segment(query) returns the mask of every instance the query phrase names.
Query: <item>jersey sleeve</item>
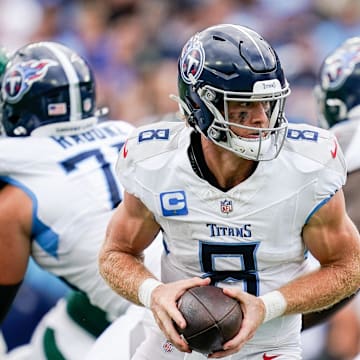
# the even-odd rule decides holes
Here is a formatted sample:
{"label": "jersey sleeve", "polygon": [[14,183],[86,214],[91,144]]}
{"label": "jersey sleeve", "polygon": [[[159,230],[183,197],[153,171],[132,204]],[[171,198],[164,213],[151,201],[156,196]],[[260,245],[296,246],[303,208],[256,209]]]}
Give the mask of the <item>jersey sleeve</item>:
{"label": "jersey sleeve", "polygon": [[317,176],[317,181],[315,195],[315,207],[311,211],[308,217],[308,219],[319,209],[330,200],[333,195],[345,185],[347,177],[347,169],[344,156],[340,146],[335,137],[336,136],[331,135],[328,140],[328,153],[325,157],[325,162],[324,166]]}
{"label": "jersey sleeve", "polygon": [[177,147],[179,139],[179,132],[184,127],[182,123],[160,122],[158,123],[143,126],[136,129],[132,132],[122,148],[119,154],[116,166],[116,172],[119,179],[127,192],[141,199],[144,192],[146,192],[151,183],[157,181],[158,171],[162,170],[168,166],[171,159],[171,154]]}
{"label": "jersey sleeve", "polygon": [[303,203],[310,204],[303,213],[306,217],[306,221],[332,197],[346,182],[347,170],[343,152],[334,134],[328,130],[312,126],[308,124],[291,124],[288,129],[287,138],[284,146],[285,152],[289,155],[289,160],[303,178],[304,183],[312,184],[308,199]]}
{"label": "jersey sleeve", "polygon": [[136,153],[136,139],[138,135],[138,129],[134,129],[128,138],[125,142],[119,153],[116,165],[116,173],[120,182],[123,186],[126,191],[131,194],[139,197],[139,194],[137,194],[135,183],[136,179],[135,173]]}
{"label": "jersey sleeve", "polygon": [[328,149],[329,149],[325,165],[323,170],[318,178],[318,186],[319,196],[323,191],[326,195],[327,193],[334,194],[338,190],[345,184],[347,175],[347,169],[345,160],[344,155],[340,146],[335,136],[331,134],[328,141]]}

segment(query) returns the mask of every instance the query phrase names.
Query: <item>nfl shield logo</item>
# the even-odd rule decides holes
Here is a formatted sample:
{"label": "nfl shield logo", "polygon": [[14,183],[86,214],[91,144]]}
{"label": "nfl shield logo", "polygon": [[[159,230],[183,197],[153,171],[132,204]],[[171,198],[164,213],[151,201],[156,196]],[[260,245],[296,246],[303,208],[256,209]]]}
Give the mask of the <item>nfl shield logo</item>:
{"label": "nfl shield logo", "polygon": [[225,200],[220,202],[220,206],[221,210],[222,213],[227,214],[231,212],[232,212],[233,208],[232,201],[230,200],[226,200],[225,198]]}

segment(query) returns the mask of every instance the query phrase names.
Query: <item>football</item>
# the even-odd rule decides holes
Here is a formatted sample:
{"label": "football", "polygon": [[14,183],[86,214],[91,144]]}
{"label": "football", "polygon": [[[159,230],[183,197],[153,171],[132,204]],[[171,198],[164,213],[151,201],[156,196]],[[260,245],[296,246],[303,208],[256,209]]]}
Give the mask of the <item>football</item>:
{"label": "football", "polygon": [[183,316],[186,321],[187,325],[185,329],[181,329],[177,327],[178,332],[182,335],[192,350],[205,354],[209,354],[222,349],[222,345],[227,341],[234,337],[239,331],[243,317],[242,311],[239,302],[232,298],[224,294],[221,288],[209,285],[191,288],[184,293],[178,301],[178,307]]}

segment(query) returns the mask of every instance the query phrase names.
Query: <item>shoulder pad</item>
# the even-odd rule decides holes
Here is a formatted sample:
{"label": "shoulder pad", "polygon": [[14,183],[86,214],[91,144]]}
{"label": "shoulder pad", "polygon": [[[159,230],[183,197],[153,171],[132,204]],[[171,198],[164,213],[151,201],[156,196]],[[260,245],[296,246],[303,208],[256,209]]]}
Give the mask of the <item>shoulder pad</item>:
{"label": "shoulder pad", "polygon": [[139,163],[151,159],[151,163],[155,166],[160,166],[159,160],[162,154],[168,153],[176,149],[181,141],[189,141],[190,136],[181,136],[186,128],[183,122],[159,122],[137,128],[130,134],[119,155],[116,167],[116,172],[119,174],[124,174],[130,168],[134,167],[135,163]]}
{"label": "shoulder pad", "polygon": [[[284,150],[296,153],[301,158],[311,160],[311,162],[307,161],[304,162],[304,166],[308,168],[303,170],[311,171],[321,167],[328,167],[342,172],[346,168],[343,154],[339,144],[335,136],[328,130],[305,124],[290,124],[288,129],[287,136],[284,146]],[[301,159],[297,159],[297,167],[301,167],[302,162]]]}

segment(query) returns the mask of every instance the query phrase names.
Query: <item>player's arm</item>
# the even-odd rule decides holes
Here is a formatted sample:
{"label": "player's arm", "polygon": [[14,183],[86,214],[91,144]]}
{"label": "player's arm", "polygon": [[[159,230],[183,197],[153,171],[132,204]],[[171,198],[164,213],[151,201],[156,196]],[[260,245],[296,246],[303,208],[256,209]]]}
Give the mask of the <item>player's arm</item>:
{"label": "player's arm", "polygon": [[[358,185],[360,182],[360,170],[348,174],[347,181],[343,189],[346,202],[346,206],[349,217],[351,218],[357,228],[360,229],[360,193],[358,190]],[[304,314],[302,324],[302,330],[305,330],[309,328],[317,325],[326,321],[346,305],[352,300],[355,294],[342,300],[330,308],[319,312]]]}
{"label": "player's arm", "polygon": [[224,350],[209,356],[211,358],[218,356],[227,356],[239,350],[254,335],[256,330],[261,323],[282,315],[298,313],[306,313],[318,311],[328,308],[356,292],[360,284],[360,238],[356,228],[345,212],[345,205],[342,191],[338,191],[331,200],[315,213],[303,230],[303,238],[306,245],[321,265],[319,269],[311,273],[296,279],[279,289],[259,297],[255,297],[247,293],[228,288],[224,289],[225,294],[235,297],[241,302],[245,314],[240,332],[231,340],[224,345]]}
{"label": "player's arm", "polygon": [[343,193],[341,189],[332,197],[330,201],[317,211],[311,218],[303,230],[303,238],[306,246],[321,265],[319,269],[294,281],[280,289],[286,300],[287,304],[285,314],[296,313],[306,313],[323,310],[330,307],[356,292],[360,285],[360,240],[358,231],[346,213]]}
{"label": "player's arm", "polygon": [[6,185],[0,191],[0,286],[0,323],[3,321],[12,303],[25,274],[30,254],[30,240],[32,212],[32,203],[29,197],[21,190],[10,185]]}
{"label": "player's arm", "polygon": [[302,315],[302,326],[301,330],[304,331],[314,326],[316,326],[328,320],[336,313],[342,309],[358,294],[359,290],[357,292],[343,299],[339,302],[327,309],[318,312],[314,312],[305,314]]}
{"label": "player's arm", "polygon": [[160,230],[160,226],[156,223],[151,212],[145,207],[139,199],[129,193],[125,192],[123,200],[116,209],[108,225],[106,233],[106,237],[100,252],[99,261],[99,265],[101,274],[113,289],[122,296],[135,303],[140,304],[138,297],[138,289],[140,285],[145,279],[154,277],[145,267],[143,263],[143,251],[154,239]]}
{"label": "player's arm", "polygon": [[[124,199],[115,211],[107,229],[106,238],[101,250],[99,259],[100,273],[115,291],[132,302],[145,305],[151,309],[158,325],[168,339],[181,351],[190,352],[189,347],[177,332],[174,326],[173,320],[183,329],[186,325],[185,321],[177,307],[176,300],[189,288],[202,285],[208,285],[210,279],[190,278],[167,284],[157,283],[153,275],[144,266],[142,257],[143,251],[153,240],[161,228],[149,210],[136,197],[125,192]],[[145,285],[150,277],[150,288],[146,289]],[[139,293],[148,294],[140,297]]]}

